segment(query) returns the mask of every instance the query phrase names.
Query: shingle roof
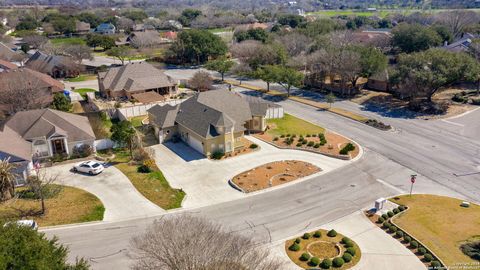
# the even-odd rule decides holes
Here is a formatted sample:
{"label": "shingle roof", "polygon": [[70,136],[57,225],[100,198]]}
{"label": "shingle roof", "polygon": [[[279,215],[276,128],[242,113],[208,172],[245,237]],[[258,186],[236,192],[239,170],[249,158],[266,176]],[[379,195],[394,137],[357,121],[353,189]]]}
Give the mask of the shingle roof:
{"label": "shingle roof", "polygon": [[0,43],[0,59],[3,59],[9,61],[14,60],[15,57],[20,55],[19,53],[14,51],[7,45],[1,42]]}
{"label": "shingle roof", "polygon": [[281,107],[281,106],[272,102],[269,102],[257,97],[246,95],[244,97],[247,101],[249,104],[251,112],[253,116],[265,116],[269,108],[277,108]]}
{"label": "shingle roof", "polygon": [[30,57],[24,65],[39,72],[46,73],[52,73],[55,67],[62,69],[68,68],[74,64],[74,61],[70,57],[58,55],[49,55],[38,51]]}
{"label": "shingle roof", "polygon": [[26,140],[41,137],[49,137],[55,134],[67,136],[70,142],[89,140],[96,139],[87,117],[82,116],[50,109],[41,109],[39,110],[34,110],[18,112],[6,121],[6,126],[17,132],[20,136]]}
{"label": "shingle roof", "polygon": [[153,120],[156,125],[161,128],[171,127],[175,125],[175,121],[179,107],[179,105],[173,106],[169,104],[167,104],[163,106],[157,105],[149,109],[148,112],[154,115],[154,119]]}
{"label": "shingle roof", "polygon": [[[51,87],[53,92],[58,92],[64,90],[64,85],[60,82],[47,75],[31,69],[23,67],[15,67],[17,68],[4,70],[3,72],[0,72],[0,85],[12,85],[12,82],[23,82],[17,86],[21,87],[27,85],[32,85],[38,88],[44,88]],[[18,88],[18,92],[25,89]],[[1,90],[4,88],[0,88],[0,92]]]}
{"label": "shingle roof", "polygon": [[76,32],[85,31],[89,31],[91,26],[89,25],[91,24],[81,21],[76,21],[75,24]]}
{"label": "shingle roof", "polygon": [[173,79],[166,75],[160,70],[145,62],[140,62],[136,63],[132,63],[119,67],[111,68],[106,72],[99,73],[100,83],[103,83],[104,88],[113,91],[119,91],[126,90],[127,92],[131,92],[141,90],[161,88],[174,86],[176,84]]}
{"label": "shingle roof", "polygon": [[0,159],[9,158],[11,162],[16,162],[26,160],[31,160],[32,156],[32,148],[31,144],[23,139],[17,133],[7,126],[2,127],[4,128],[0,128]]}

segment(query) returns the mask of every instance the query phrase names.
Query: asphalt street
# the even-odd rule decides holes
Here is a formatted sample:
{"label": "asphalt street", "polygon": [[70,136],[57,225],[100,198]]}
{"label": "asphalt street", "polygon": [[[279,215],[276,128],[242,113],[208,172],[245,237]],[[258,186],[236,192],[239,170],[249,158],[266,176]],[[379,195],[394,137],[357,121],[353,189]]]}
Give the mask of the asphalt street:
{"label": "asphalt street", "polygon": [[[480,110],[450,121],[463,125],[461,133],[449,123],[439,120],[431,121],[386,117],[370,112],[365,112],[356,105],[347,103],[334,106],[346,106],[365,114],[372,114],[376,118],[394,126],[394,131],[381,131],[351,120],[292,101],[280,101],[287,112],[298,116],[349,137],[362,145],[365,151],[364,156],[353,164],[288,187],[232,201],[200,208],[188,210],[192,214],[204,216],[221,223],[228,229],[252,236],[260,243],[268,243],[284,239],[335,220],[369,206],[373,206],[373,201],[378,198],[408,192],[410,185],[409,178],[411,174],[418,174],[418,179],[413,192],[443,194],[464,198],[476,202],[480,202],[480,138],[471,135],[480,134],[478,122]],[[154,219],[163,217],[150,218],[110,223],[89,224],[51,229],[45,231],[49,236],[58,235],[61,241],[70,247],[70,259],[80,256],[89,259],[94,269],[127,269],[131,261],[132,254],[128,243],[132,236],[142,232]]]}

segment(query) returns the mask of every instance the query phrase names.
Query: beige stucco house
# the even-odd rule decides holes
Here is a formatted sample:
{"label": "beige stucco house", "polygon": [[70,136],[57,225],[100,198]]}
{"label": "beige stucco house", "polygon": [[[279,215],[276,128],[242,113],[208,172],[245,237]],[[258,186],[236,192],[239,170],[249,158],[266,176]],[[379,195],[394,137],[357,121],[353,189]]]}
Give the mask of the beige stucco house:
{"label": "beige stucco house", "polygon": [[161,143],[177,138],[183,141],[202,154],[208,156],[216,152],[230,153],[244,147],[241,139],[246,132],[263,132],[266,128],[266,115],[269,108],[278,107],[280,106],[272,103],[253,101],[249,101],[238,94],[223,89],[221,90],[215,90],[199,93],[180,104],[173,106],[167,104],[163,106],[157,105],[148,110],[149,120],[155,131]]}

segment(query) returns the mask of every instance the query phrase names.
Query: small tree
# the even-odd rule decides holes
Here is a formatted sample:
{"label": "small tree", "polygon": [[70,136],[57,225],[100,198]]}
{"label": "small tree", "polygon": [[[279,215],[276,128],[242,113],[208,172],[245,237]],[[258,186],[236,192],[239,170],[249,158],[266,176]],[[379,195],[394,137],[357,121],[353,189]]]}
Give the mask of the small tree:
{"label": "small tree", "polygon": [[125,120],[120,122],[113,125],[112,126],[110,132],[111,130],[111,138],[112,140],[120,145],[127,146],[129,149],[131,155],[133,158],[133,148],[136,131],[135,130],[130,121]]}
{"label": "small tree", "polygon": [[212,88],[213,80],[209,73],[205,71],[199,71],[194,74],[194,75],[189,81],[189,85],[194,89],[198,91],[206,91]]}
{"label": "small tree", "polygon": [[6,158],[2,160],[0,160],[0,201],[5,201],[11,199],[14,195],[15,190],[14,187],[14,181],[17,176],[15,172],[16,167],[17,166],[12,163],[9,162],[11,158]]}
{"label": "small tree", "polygon": [[0,223],[0,269],[59,269],[82,270],[88,270],[89,266],[86,260],[82,259],[77,259],[75,264],[70,264],[66,263],[68,254],[68,248],[58,243],[58,238],[48,239],[45,235],[25,226],[19,226],[14,223],[6,225]]}
{"label": "small tree", "polygon": [[66,94],[60,93],[55,93],[54,96],[52,104],[52,107],[53,109],[67,112],[71,110],[72,106],[70,98],[65,95]]}
{"label": "small tree", "polygon": [[264,66],[263,66],[256,70],[257,71],[252,72],[254,77],[263,81],[267,84],[267,92],[271,91],[270,90],[270,85],[271,83],[276,81],[277,79],[276,66],[268,65]]}
{"label": "small tree", "polygon": [[221,74],[222,83],[224,80],[224,74],[228,72],[233,67],[235,63],[231,60],[230,60],[225,57],[221,57],[221,58],[211,61],[207,62],[208,63],[204,67],[210,70],[216,71]]}
{"label": "small tree", "polygon": [[336,100],[336,99],[335,95],[331,92],[325,96],[326,102],[329,103],[330,108],[331,108],[333,104]]}
{"label": "small tree", "polygon": [[56,175],[48,175],[45,169],[39,168],[41,169],[36,169],[36,174],[31,176],[27,180],[27,184],[29,188],[35,195],[35,197],[39,199],[41,204],[41,209],[40,213],[34,213],[37,214],[44,215],[47,210],[45,203],[45,199],[46,199],[54,194],[56,194],[60,191],[61,187],[53,184],[58,180]]}
{"label": "small tree", "polygon": [[137,256],[133,269],[142,270],[153,269],[164,269],[168,270],[181,269],[238,269],[251,270],[255,269],[264,270],[285,269],[283,262],[271,256],[268,250],[260,247],[249,238],[240,234],[225,231],[222,227],[211,222],[198,217],[183,215],[177,215],[160,219],[150,226],[144,234],[134,237],[131,243]]}
{"label": "small tree", "polygon": [[295,86],[299,88],[302,84],[304,79],[304,74],[294,69],[282,66],[275,66],[277,67],[273,69],[273,71],[275,75],[276,82],[283,86],[287,92],[287,97],[291,96],[290,95],[291,87]]}
{"label": "small tree", "polygon": [[128,47],[124,46],[117,46],[119,47],[114,47],[107,51],[107,55],[118,58],[121,62],[123,66],[125,61],[125,60],[130,54],[130,50]]}

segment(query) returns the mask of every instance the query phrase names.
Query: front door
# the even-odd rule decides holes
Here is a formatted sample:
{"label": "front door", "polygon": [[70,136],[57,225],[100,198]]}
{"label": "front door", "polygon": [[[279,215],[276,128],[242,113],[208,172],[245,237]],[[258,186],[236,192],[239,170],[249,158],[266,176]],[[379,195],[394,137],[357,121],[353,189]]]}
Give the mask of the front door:
{"label": "front door", "polygon": [[53,154],[62,154],[66,153],[65,148],[64,140],[62,139],[54,139],[56,140],[52,140],[52,144]]}

